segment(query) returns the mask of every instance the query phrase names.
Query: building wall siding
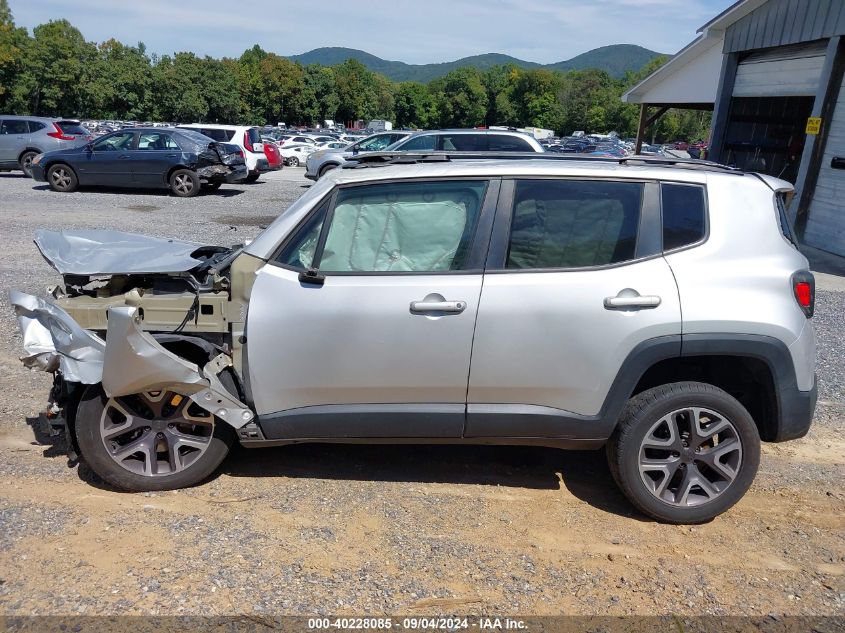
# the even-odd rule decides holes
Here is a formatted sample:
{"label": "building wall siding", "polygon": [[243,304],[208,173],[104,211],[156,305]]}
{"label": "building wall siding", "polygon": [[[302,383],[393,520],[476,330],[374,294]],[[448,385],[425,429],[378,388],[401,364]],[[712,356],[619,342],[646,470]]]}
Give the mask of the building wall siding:
{"label": "building wall siding", "polygon": [[829,38],[835,35],[845,35],[845,2],[841,0],[769,0],[765,4],[736,22],[728,28],[725,34],[724,53],[739,52],[811,41]]}

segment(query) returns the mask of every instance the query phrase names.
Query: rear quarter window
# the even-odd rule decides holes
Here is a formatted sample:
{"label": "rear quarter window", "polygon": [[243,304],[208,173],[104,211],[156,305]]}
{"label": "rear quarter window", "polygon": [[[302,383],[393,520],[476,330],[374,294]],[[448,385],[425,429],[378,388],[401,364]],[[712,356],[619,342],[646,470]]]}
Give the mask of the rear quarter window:
{"label": "rear quarter window", "polygon": [[661,189],[663,228],[663,250],[667,251],[690,245],[700,241],[704,238],[706,231],[706,211],[704,187],[697,185],[686,185],[662,183]]}
{"label": "rear quarter window", "polygon": [[45,128],[46,126],[44,123],[36,121],[29,121],[29,128],[30,134],[41,130]]}

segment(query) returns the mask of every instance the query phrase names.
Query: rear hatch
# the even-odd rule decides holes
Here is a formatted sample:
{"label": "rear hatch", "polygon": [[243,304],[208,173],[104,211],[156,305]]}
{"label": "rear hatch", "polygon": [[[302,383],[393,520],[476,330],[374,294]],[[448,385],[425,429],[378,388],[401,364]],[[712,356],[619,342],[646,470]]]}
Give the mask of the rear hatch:
{"label": "rear hatch", "polygon": [[54,132],[48,132],[49,136],[56,138],[61,141],[63,145],[74,146],[92,141],[94,137],[79,121],[67,120],[60,120],[52,123],[55,128]]}

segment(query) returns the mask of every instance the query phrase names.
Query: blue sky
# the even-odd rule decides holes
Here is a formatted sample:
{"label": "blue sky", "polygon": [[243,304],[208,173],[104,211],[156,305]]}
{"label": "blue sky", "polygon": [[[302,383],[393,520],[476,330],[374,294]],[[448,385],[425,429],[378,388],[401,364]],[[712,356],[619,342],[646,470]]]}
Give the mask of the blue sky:
{"label": "blue sky", "polygon": [[691,40],[700,26],[732,4],[734,0],[326,0],[319,2],[256,0],[8,0],[17,24],[31,28],[50,19],[68,18],[88,39],[99,42],[112,37],[131,45],[143,40],[150,52],[165,53],[186,50],[217,57],[236,56],[255,43],[282,56],[300,53],[322,46],[342,46],[364,50],[382,58],[413,63],[441,62],[481,53],[498,52],[541,63],[558,62],[599,46],[631,42],[663,53],[674,53]]}

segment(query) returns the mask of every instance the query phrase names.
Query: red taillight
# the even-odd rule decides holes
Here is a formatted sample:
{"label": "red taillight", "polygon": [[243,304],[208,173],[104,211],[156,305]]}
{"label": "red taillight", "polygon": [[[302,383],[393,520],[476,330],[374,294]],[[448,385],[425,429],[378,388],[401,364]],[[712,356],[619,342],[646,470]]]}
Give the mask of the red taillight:
{"label": "red taillight", "polygon": [[809,308],[811,304],[811,297],[812,297],[810,284],[806,282],[800,282],[796,284],[794,289],[796,298],[800,306],[804,308]]}
{"label": "red taillight", "polygon": [[252,143],[249,137],[249,133],[248,131],[244,133],[244,146],[248,151],[252,152],[254,151]]}
{"label": "red taillight", "polygon": [[55,124],[53,124],[55,132],[48,132],[47,135],[53,138],[60,140],[69,141],[76,140],[75,136],[64,134],[60,127]]}
{"label": "red taillight", "polygon": [[814,312],[815,296],[815,280],[813,274],[803,271],[794,274],[792,278],[793,291],[795,299],[807,318],[812,317]]}

